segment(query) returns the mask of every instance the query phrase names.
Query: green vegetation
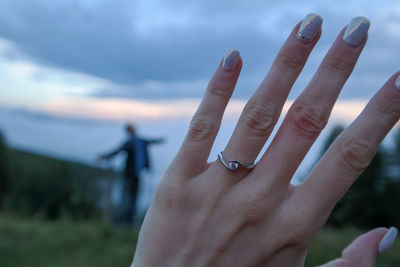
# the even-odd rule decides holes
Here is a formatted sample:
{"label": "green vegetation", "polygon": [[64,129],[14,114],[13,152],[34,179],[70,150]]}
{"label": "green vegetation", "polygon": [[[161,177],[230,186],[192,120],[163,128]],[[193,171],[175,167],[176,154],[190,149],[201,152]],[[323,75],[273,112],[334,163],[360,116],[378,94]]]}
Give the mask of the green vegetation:
{"label": "green vegetation", "polygon": [[17,218],[3,215],[0,219],[0,266],[9,267],[68,267],[72,266],[77,267],[89,267],[93,266],[100,267],[119,267],[128,267],[132,261],[138,230],[134,230],[126,228],[113,229],[109,224],[102,222],[79,222],[62,219],[57,221],[45,221],[41,219],[29,218],[31,219]]}
{"label": "green vegetation", "polygon": [[116,177],[115,173],[98,168],[68,161],[58,160],[53,158],[8,148],[0,143],[0,154],[2,163],[7,162],[6,164],[0,164],[0,170],[7,173],[0,180],[1,193],[3,202],[2,209],[8,213],[12,213],[21,216],[41,216],[46,219],[53,220],[63,217],[79,220],[93,218],[98,218],[104,216],[104,207],[100,208],[101,199],[104,198],[104,193],[100,187],[102,182]]}
{"label": "green vegetation", "polygon": [[[361,235],[364,231],[349,227],[342,229],[329,228],[325,227],[317,236],[312,243],[307,256],[305,266],[317,266],[337,258],[341,256],[341,251],[351,243],[357,236]],[[395,267],[400,266],[400,242],[398,239],[393,246],[382,254],[378,256],[376,267]]]}
{"label": "green vegetation", "polygon": [[2,208],[4,199],[6,194],[8,193],[9,186],[9,182],[10,178],[9,177],[8,154],[8,150],[6,146],[4,138],[1,132],[0,133],[0,209]]}
{"label": "green vegetation", "polygon": [[[55,267],[73,266],[78,267],[110,267],[127,267],[131,263],[137,239],[138,230],[127,228],[113,228],[107,223],[96,221],[79,222],[66,220],[59,220],[50,222],[35,218],[26,219],[7,216],[1,216],[0,221],[0,266],[13,267]],[[325,228],[313,242],[308,254],[305,266],[315,266],[327,262],[340,256],[341,251],[357,236],[363,232],[352,228],[338,229]],[[376,266],[383,267],[400,266],[400,242],[398,241],[389,250],[380,255]]]}
{"label": "green vegetation", "polygon": [[[124,228],[113,228],[108,222],[108,209],[100,205],[105,190],[99,187],[103,182],[116,177],[116,173],[85,165],[66,161],[8,148],[0,132],[0,266],[14,267],[37,266],[43,267],[52,266],[100,266],[127,266],[131,263],[137,238],[138,229]],[[388,151],[381,149],[370,165],[335,208],[328,222],[331,228],[325,228],[312,243],[305,266],[315,266],[339,257],[341,252],[353,239],[364,231],[356,229],[383,226],[400,226],[400,214],[397,207],[400,202],[400,177],[386,172],[389,166],[400,167],[400,130],[395,134],[395,147]],[[400,266],[400,244],[398,240],[393,247],[378,257],[377,267]],[[333,131],[326,144],[326,149],[341,131],[340,127]]]}

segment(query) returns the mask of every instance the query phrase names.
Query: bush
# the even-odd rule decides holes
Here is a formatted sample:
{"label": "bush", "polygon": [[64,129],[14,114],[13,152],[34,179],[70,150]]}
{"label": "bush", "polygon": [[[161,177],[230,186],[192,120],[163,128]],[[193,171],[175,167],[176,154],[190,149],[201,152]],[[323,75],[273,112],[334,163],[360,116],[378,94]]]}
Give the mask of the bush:
{"label": "bush", "polygon": [[13,178],[10,187],[9,197],[7,199],[7,208],[12,212],[25,216],[40,215],[47,219],[53,220],[65,216],[74,219],[84,219],[99,216],[100,212],[98,207],[99,197],[98,186],[96,180],[89,175],[80,175],[80,170],[75,170],[71,167],[72,163],[57,160],[45,157],[17,151],[13,151],[12,156],[11,173]]}
{"label": "bush", "polygon": [[8,158],[8,149],[5,142],[4,137],[0,131],[0,208],[2,207],[4,198],[8,192],[9,187],[9,183]]}

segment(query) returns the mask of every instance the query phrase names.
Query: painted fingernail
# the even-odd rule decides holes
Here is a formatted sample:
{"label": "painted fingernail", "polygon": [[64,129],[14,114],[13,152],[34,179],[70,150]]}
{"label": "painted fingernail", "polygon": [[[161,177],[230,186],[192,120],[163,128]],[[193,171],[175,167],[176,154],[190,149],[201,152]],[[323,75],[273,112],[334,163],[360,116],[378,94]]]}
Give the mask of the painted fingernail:
{"label": "painted fingernail", "polygon": [[319,15],[315,14],[308,14],[303,20],[297,34],[297,37],[301,40],[308,43],[312,41],[316,36],[320,30],[323,20]]}
{"label": "painted fingernail", "polygon": [[399,91],[400,89],[400,75],[396,78],[395,83],[395,85]]}
{"label": "painted fingernail", "polygon": [[391,227],[387,232],[380,242],[379,244],[378,251],[380,253],[384,252],[386,250],[391,247],[394,242],[396,238],[398,233],[398,229],[395,227]]}
{"label": "painted fingernail", "polygon": [[226,53],[223,62],[223,68],[226,70],[230,71],[234,69],[239,61],[240,55],[239,51],[238,51],[234,49],[229,49]]}
{"label": "painted fingernail", "polygon": [[347,27],[343,36],[343,40],[349,44],[353,46],[357,46],[360,45],[363,40],[364,37],[367,33],[370,26],[370,23],[368,19],[364,17],[354,17],[350,23]]}

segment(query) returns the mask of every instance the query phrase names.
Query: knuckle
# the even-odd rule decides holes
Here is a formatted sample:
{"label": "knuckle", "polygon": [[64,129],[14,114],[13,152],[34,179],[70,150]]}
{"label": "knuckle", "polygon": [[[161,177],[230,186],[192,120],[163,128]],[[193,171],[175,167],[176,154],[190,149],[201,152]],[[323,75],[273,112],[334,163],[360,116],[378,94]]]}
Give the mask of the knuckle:
{"label": "knuckle", "polygon": [[347,140],[339,143],[339,159],[341,162],[343,168],[351,173],[359,173],[363,171],[369,164],[374,155],[375,154],[367,143],[367,142],[362,139],[356,138],[352,138],[354,139]]}
{"label": "knuckle", "polygon": [[399,119],[398,118],[400,114],[400,105],[397,104],[399,99],[394,98],[390,97],[386,97],[383,101],[376,102],[375,105],[376,110],[379,112],[381,118],[390,120],[397,119]]}
{"label": "knuckle", "polygon": [[285,223],[284,226],[287,227],[291,227],[285,229],[292,229],[288,235],[281,242],[287,246],[301,248],[306,248],[308,245],[311,234],[307,227],[302,225],[298,223],[293,222],[291,223]]}
{"label": "knuckle", "polygon": [[210,138],[215,134],[217,130],[217,126],[215,122],[211,119],[205,116],[197,115],[195,115],[192,120],[190,124],[188,134],[188,138],[189,138],[196,141],[200,141],[205,140]]}
{"label": "knuckle", "polygon": [[246,106],[243,112],[243,117],[244,123],[248,130],[254,135],[258,137],[264,137],[269,134],[272,130],[276,121],[276,114],[274,110],[270,105],[262,103],[253,102],[249,102]]}
{"label": "knuckle", "polygon": [[253,205],[246,205],[242,211],[242,217],[245,223],[245,224],[249,225],[252,224],[256,224],[261,221],[261,220],[263,213],[260,208],[259,206]]}
{"label": "knuckle", "polygon": [[232,86],[228,83],[224,81],[218,80],[211,80],[208,85],[207,90],[209,93],[210,94],[214,96],[228,97],[231,95],[232,91]]}
{"label": "knuckle", "polygon": [[284,70],[290,69],[297,70],[301,69],[303,64],[304,64],[304,59],[301,57],[294,55],[290,55],[286,53],[281,53],[277,56],[277,60],[280,64]]}
{"label": "knuckle", "polygon": [[261,222],[266,213],[268,208],[266,203],[265,198],[254,196],[252,196],[248,197],[248,198],[237,203],[235,211],[236,217],[239,213],[240,215],[240,219],[244,225],[255,225],[260,222]]}
{"label": "knuckle", "polygon": [[167,210],[172,210],[177,209],[181,207],[183,203],[186,203],[187,195],[188,190],[183,190],[181,185],[171,182],[167,182],[163,181],[161,184],[157,189],[154,195],[154,201],[160,205],[164,206],[169,209]]}
{"label": "knuckle", "polygon": [[325,223],[325,217],[321,219],[317,217],[307,216],[304,215],[309,213],[302,208],[302,212],[298,211],[291,214],[293,215],[283,218],[282,229],[292,229],[285,238],[283,242],[297,248],[303,249],[307,249],[312,240],[315,235]]}
{"label": "knuckle", "polygon": [[319,135],[319,134],[323,129],[328,121],[328,117],[325,112],[315,106],[299,104],[294,107],[288,115],[291,120],[297,135],[298,133],[300,135],[309,137],[314,138]]}
{"label": "knuckle", "polygon": [[349,71],[353,68],[354,64],[354,61],[342,56],[338,57],[331,57],[327,59],[326,65],[327,69],[333,72],[345,73]]}

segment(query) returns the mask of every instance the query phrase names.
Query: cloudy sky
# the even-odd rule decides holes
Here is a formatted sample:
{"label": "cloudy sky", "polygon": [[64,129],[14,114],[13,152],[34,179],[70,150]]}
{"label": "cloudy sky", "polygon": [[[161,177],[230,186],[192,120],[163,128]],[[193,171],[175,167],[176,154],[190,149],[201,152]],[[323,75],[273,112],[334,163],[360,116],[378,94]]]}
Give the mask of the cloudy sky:
{"label": "cloudy sky", "polygon": [[[362,15],[371,19],[369,41],[356,69],[344,91],[341,99],[368,99],[391,74],[399,69],[398,57],[400,40],[400,1],[305,1],[301,4],[297,1],[286,0],[276,1],[251,1],[227,0],[223,1],[141,0],[134,1],[122,0],[1,0],[0,8],[0,104],[10,107],[34,108],[48,112],[70,115],[94,116],[90,110],[105,108],[98,116],[127,111],[130,102],[141,105],[141,110],[149,105],[149,111],[159,104],[161,109],[171,101],[179,109],[184,109],[186,104],[201,97],[208,80],[225,51],[232,47],[240,50],[244,61],[244,68],[234,98],[244,100],[249,97],[267,70],[280,46],[294,25],[310,12],[318,13],[324,18],[323,35],[302,75],[295,86],[292,97],[296,96],[307,82],[336,35],[355,16]],[[115,114],[110,117],[123,116]]]}
{"label": "cloudy sky", "polygon": [[196,0],[192,1],[174,0],[0,0],[0,127],[13,145],[84,159],[92,159],[96,153],[119,142],[123,135],[119,127],[122,122],[133,121],[144,126],[140,129],[144,134],[156,135],[161,132],[170,138],[169,148],[164,151],[170,154],[181,140],[184,130],[200,99],[212,73],[228,48],[239,49],[245,64],[228,111],[224,129],[226,134],[216,146],[222,149],[246,100],[254,91],[268,69],[276,53],[292,28],[308,13],[319,13],[324,19],[322,36],[303,72],[296,83],[286,106],[286,110],[308,81],[338,33],[355,16],[367,16],[371,22],[368,43],[351,77],[346,85],[333,114],[333,119],[348,122],[358,114],[367,101],[389,76],[400,69],[399,59],[400,45],[400,4],[399,0],[375,1],[360,0],[348,1],[302,1],[284,0],[276,1],[256,0],[252,1],[236,0]]}

